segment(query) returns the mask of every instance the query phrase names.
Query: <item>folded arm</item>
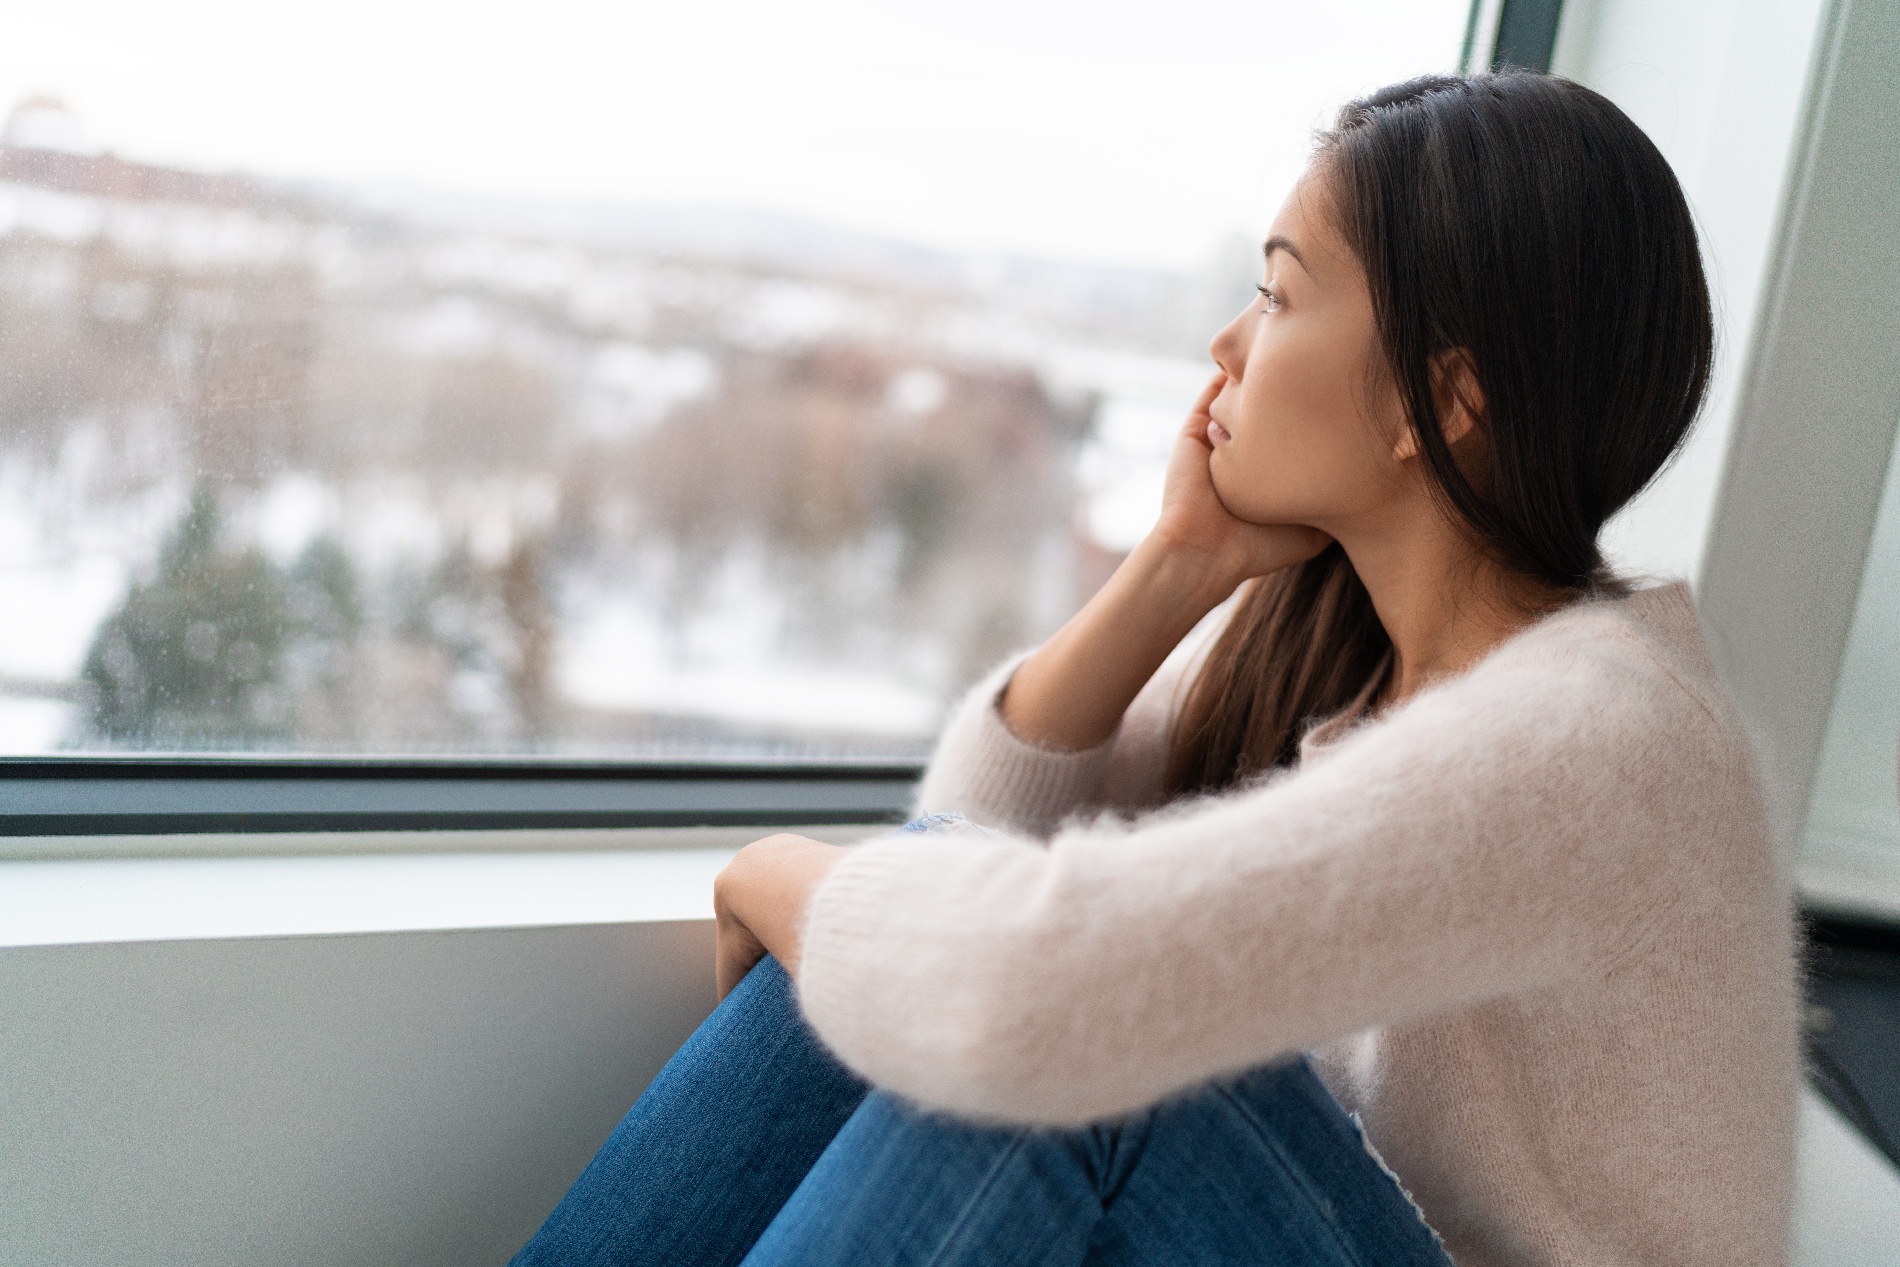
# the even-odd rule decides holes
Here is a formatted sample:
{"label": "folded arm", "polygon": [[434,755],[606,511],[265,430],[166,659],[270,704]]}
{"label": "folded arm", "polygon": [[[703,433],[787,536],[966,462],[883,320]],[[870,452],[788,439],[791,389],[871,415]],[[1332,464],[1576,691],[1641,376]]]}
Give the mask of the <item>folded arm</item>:
{"label": "folded arm", "polygon": [[[1672,844],[1696,836],[1696,807],[1730,790],[1658,785],[1656,751],[1701,741],[1699,710],[1641,673],[1580,687],[1527,668],[1426,692],[1388,719],[1347,739],[1315,766],[1249,791],[1166,812],[1128,829],[1105,824],[1063,831],[1046,847],[978,832],[871,843],[841,860],[815,890],[805,925],[800,997],[821,1038],[862,1076],[933,1107],[985,1118],[1071,1124],[1135,1109],[1190,1085],[1369,1027],[1444,1010],[1599,969],[1626,946],[1654,903],[1668,899]],[[1578,707],[1578,690],[1613,706]]]}

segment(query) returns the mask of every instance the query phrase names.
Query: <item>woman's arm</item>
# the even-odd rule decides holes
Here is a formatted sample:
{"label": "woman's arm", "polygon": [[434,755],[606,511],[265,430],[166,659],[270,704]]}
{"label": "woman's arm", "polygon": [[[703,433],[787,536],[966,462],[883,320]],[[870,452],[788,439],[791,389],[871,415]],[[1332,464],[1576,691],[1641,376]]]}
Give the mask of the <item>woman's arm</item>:
{"label": "woman's arm", "polygon": [[1003,718],[1016,736],[1041,748],[1073,752],[1093,748],[1110,738],[1131,702],[1182,638],[1244,580],[1299,563],[1321,551],[1330,540],[1317,530],[1297,525],[1256,525],[1234,518],[1218,500],[1209,472],[1208,409],[1226,380],[1218,372],[1196,402],[1175,441],[1167,473],[1161,519],[1092,599],[1015,672],[1002,700]]}
{"label": "woman's arm", "polygon": [[1757,812],[1745,760],[1712,750],[1708,715],[1663,672],[1579,657],[1573,673],[1525,665],[1424,693],[1301,772],[1141,823],[1071,826],[1046,847],[983,832],[873,843],[844,857],[814,890],[800,958],[800,1003],[825,1044],[859,1075],[931,1108],[984,1118],[1067,1125],[1124,1113],[1201,1081],[1362,1030],[1603,971],[1707,863],[1697,852],[1730,844]]}
{"label": "woman's arm", "polygon": [[[1209,472],[1208,409],[1226,380],[1218,372],[1197,400],[1174,443],[1159,523],[1092,600],[1013,674],[1002,701],[1003,717],[1012,734],[1039,749],[1072,753],[1094,748],[1113,736],[1127,708],[1178,643],[1244,580],[1302,561],[1323,549],[1330,539],[1313,529],[1295,525],[1254,525],[1232,517],[1216,496]],[[795,976],[799,969],[801,928],[812,893],[846,851],[799,836],[782,833],[746,846],[715,883],[717,981],[721,997],[767,952]]]}

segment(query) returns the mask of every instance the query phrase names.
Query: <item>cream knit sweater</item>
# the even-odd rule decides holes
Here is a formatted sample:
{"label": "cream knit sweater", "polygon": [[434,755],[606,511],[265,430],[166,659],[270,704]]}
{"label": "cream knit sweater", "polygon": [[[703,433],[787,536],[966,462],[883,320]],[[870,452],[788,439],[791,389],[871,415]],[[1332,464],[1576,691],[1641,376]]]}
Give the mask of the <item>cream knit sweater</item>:
{"label": "cream knit sweater", "polygon": [[1317,1068],[1412,1194],[1460,1267],[1651,1264],[1763,1267],[1785,1261],[1798,1069],[1792,915],[1768,836],[1756,761],[1735,709],[1714,675],[1687,587],[1579,602],[1538,621],[1467,671],[1368,721],[1351,709],[1307,734],[1296,769],[1222,795],[1157,809],[1169,718],[1192,657],[1174,657],[1131,707],[1115,739],[1091,751],[1064,755],[1027,746],[1005,729],[994,703],[1011,665],[977,688],[951,721],[921,790],[920,810],[959,810],[987,827],[876,840],[850,852],[819,887],[808,914],[799,987],[805,1013],[826,1044],[863,1077],[934,1109],[1007,1122],[1065,1124],[1112,1116],[1293,1051],[1312,1050]]}

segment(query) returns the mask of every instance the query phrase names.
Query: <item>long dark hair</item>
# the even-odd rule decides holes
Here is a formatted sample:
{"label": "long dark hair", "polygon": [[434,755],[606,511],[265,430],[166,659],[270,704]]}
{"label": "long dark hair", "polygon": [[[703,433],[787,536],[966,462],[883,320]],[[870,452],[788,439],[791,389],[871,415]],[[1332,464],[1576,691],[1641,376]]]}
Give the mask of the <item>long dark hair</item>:
{"label": "long dark hair", "polygon": [[[1681,444],[1706,395],[1713,354],[1711,306],[1691,214],[1671,168],[1645,134],[1607,98],[1559,77],[1513,72],[1460,78],[1432,76],[1390,87],[1348,105],[1318,143],[1316,165],[1329,181],[1342,233],[1366,272],[1382,352],[1441,502],[1492,560],[1545,591],[1574,594],[1621,588],[1597,549],[1603,523],[1649,482]],[[1348,705],[1390,655],[1390,641],[1344,551],[1335,544],[1313,560],[1252,583],[1197,675],[1176,725],[1166,781],[1176,794],[1219,788],[1294,759],[1305,726]],[[1469,480],[1442,434],[1434,367],[1459,351],[1468,356],[1481,392],[1485,471]]]}

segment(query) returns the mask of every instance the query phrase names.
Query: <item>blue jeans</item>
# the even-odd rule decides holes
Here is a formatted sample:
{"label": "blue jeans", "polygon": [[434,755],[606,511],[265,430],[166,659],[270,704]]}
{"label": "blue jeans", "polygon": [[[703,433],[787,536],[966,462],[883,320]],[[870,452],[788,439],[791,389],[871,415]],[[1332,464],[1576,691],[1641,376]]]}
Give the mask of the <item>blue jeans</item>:
{"label": "blue jeans", "polygon": [[787,974],[767,957],[736,987],[655,1079],[537,1233],[513,1260],[513,1267],[745,1265],[749,1267],[962,1267],[1293,1264],[1362,1267],[1449,1267],[1449,1261],[1398,1185],[1365,1150],[1358,1128],[1302,1060],[1271,1066],[1193,1092],[1114,1122],[1071,1130],[983,1126],[929,1114],[886,1092],[871,1090],[835,1061],[804,1024]]}

